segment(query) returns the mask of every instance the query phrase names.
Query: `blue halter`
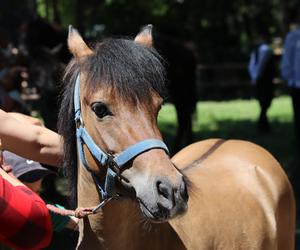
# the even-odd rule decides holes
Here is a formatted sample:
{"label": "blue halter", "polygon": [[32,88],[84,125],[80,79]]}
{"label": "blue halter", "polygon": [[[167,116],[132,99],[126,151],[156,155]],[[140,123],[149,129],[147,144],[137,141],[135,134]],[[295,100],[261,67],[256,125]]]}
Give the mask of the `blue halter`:
{"label": "blue halter", "polygon": [[[152,149],[162,149],[168,154],[168,149],[166,145],[160,140],[156,139],[147,139],[130,146],[122,152],[116,156],[111,155],[105,152],[98,147],[94,141],[85,128],[84,125],[81,114],[80,99],[80,74],[78,74],[75,85],[74,98],[75,120],[76,126],[76,130],[77,144],[79,152],[79,158],[86,170],[90,172],[94,180],[101,195],[103,201],[95,208],[93,212],[94,212],[101,207],[112,198],[118,196],[115,190],[115,181],[116,177],[121,177],[121,171],[125,164],[139,155],[143,153]],[[88,165],[84,152],[83,147],[84,143],[85,144],[94,158],[103,166],[107,168],[106,176],[104,182],[100,181],[98,177],[93,173]]]}

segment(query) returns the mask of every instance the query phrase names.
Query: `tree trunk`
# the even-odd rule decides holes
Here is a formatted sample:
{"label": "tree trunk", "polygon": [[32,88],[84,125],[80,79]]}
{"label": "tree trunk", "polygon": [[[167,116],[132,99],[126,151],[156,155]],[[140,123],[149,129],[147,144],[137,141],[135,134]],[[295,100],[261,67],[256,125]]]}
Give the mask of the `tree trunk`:
{"label": "tree trunk", "polygon": [[49,6],[50,8],[49,4],[49,0],[45,0],[45,8],[46,14],[46,18],[49,22]]}
{"label": "tree trunk", "polygon": [[75,11],[76,15],[75,17],[76,27],[80,32],[82,34],[84,34],[83,16],[82,14],[84,11],[84,3],[80,0],[76,0],[76,7]]}
{"label": "tree trunk", "polygon": [[61,20],[58,9],[58,1],[56,0],[52,0],[53,12],[53,19],[56,24],[61,24]]}
{"label": "tree trunk", "polygon": [[285,0],[280,0],[279,5],[280,5],[278,9],[279,13],[279,26],[281,34],[284,35],[289,31],[289,13],[287,3],[289,2]]}

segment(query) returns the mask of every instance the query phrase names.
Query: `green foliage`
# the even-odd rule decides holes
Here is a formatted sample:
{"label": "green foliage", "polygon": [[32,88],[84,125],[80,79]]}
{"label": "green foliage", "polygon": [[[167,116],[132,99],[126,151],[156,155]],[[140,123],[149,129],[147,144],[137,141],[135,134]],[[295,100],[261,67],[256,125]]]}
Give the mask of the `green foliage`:
{"label": "green foliage", "polygon": [[44,0],[37,0],[37,11],[39,15],[40,16],[44,18],[47,18],[47,12],[46,8],[47,10],[46,4]]}
{"label": "green foliage", "polygon": [[[59,17],[61,24],[66,27],[70,24],[75,23],[76,3],[74,6],[74,1],[66,0],[59,0],[57,4],[57,9],[58,13],[57,14]],[[54,4],[53,0],[52,2],[48,0],[36,0],[37,7],[37,11],[38,15],[46,19],[51,22],[55,22]]]}
{"label": "green foliage", "polygon": [[[100,36],[123,35],[134,35],[142,25],[150,23],[154,24],[159,30],[175,37],[181,40],[194,42],[198,50],[200,56],[201,62],[209,63],[235,61],[245,61],[253,44],[261,33],[273,36],[282,36],[287,30],[290,14],[297,6],[297,0],[254,0],[250,1],[238,0],[233,1],[217,0],[154,0],[150,1],[134,0],[59,0],[36,0],[38,7],[38,13],[51,21],[55,20],[55,14],[60,16],[60,22],[66,27],[70,22],[87,34],[91,34]],[[100,24],[104,29],[100,29],[100,33],[95,31]]]}

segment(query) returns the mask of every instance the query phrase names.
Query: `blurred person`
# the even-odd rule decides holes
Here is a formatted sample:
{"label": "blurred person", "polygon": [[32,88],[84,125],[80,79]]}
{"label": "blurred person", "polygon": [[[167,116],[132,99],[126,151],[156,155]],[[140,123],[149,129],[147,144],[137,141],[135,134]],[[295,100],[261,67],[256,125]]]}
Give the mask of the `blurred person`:
{"label": "blurred person", "polygon": [[[52,234],[51,219],[47,208],[43,200],[21,182],[8,174],[0,167],[0,241],[10,247],[18,249],[39,249],[44,248],[49,245]],[[0,166],[2,166],[2,149],[6,148],[29,157],[32,156],[37,159],[53,165],[58,165],[58,159],[61,154],[60,137],[55,133],[37,125],[36,119],[24,115],[12,113],[7,113],[1,110],[0,111]]]}
{"label": "blurred person", "polygon": [[268,44],[266,35],[262,34],[256,45],[252,51],[250,56],[250,60],[248,66],[248,71],[251,78],[251,82],[254,87],[255,92],[255,96],[259,103],[260,107],[260,114],[257,123],[257,128],[260,133],[267,133],[271,131],[271,127],[267,116],[267,112],[271,104],[274,94],[274,85],[273,81],[275,73],[275,60],[272,49]]}
{"label": "blurred person", "polygon": [[24,158],[8,151],[3,151],[3,164],[6,165],[10,166],[12,171],[13,176],[14,176],[33,191],[37,193],[41,192],[42,185],[42,181],[44,177],[51,174],[56,175],[56,172],[50,170],[44,167],[40,164],[37,162],[30,160]]}
{"label": "blurred person", "polygon": [[14,105],[14,101],[2,87],[0,85],[0,108],[4,110],[5,111],[9,111],[13,110]]}
{"label": "blurred person", "polygon": [[[5,244],[7,246],[16,249],[41,249],[47,247],[50,243],[52,235],[52,230],[50,216],[47,208],[43,200],[35,193],[18,180],[7,173],[0,167],[0,221],[1,219],[0,228],[0,242]],[[2,167],[2,153],[0,153],[0,164]]]}
{"label": "blurred person", "polygon": [[[56,133],[42,126],[39,120],[23,114],[15,113],[7,113],[0,109],[0,151],[4,149],[8,150],[27,158],[33,159],[56,167],[60,166],[63,153],[62,138]],[[70,233],[64,230],[56,238],[56,240],[52,241],[49,249],[58,249],[57,246],[63,243],[71,245],[73,244],[78,235],[75,233]],[[66,216],[73,215],[74,211],[66,210],[59,206],[51,206],[47,205],[47,208],[52,212]],[[1,169],[0,169],[0,172],[8,178],[15,184],[16,180]],[[71,237],[74,241],[70,241],[66,243],[66,237]],[[0,163],[7,171],[7,165],[2,165],[0,158]],[[34,186],[39,187],[39,183],[35,183]],[[23,201],[27,201],[26,197],[22,197]],[[40,206],[44,208],[44,203]],[[55,230],[53,233],[57,236]],[[0,228],[2,224],[2,220],[0,224]],[[10,247],[13,245],[8,243]],[[22,182],[16,181],[20,184]],[[0,192],[2,190],[0,185]],[[60,219],[59,221],[58,221],[61,226]],[[17,249],[19,247],[14,245]],[[17,198],[18,194],[16,194]]]}
{"label": "blurred person", "polygon": [[24,101],[21,99],[21,95],[20,88],[22,79],[21,74],[26,71],[25,68],[16,66],[18,67],[6,68],[0,68],[0,108],[8,112],[13,111],[18,111],[28,113],[28,111]]}
{"label": "blurred person", "polygon": [[21,98],[21,84],[24,79],[24,76],[27,75],[27,69],[23,66],[26,65],[23,57],[18,49],[14,47],[7,33],[0,28],[0,108],[6,111],[18,111],[28,113],[28,110],[24,102]]}
{"label": "blurred person", "polygon": [[[37,162],[30,160],[26,159],[8,151],[3,152],[4,161],[4,165],[8,170],[7,166],[11,168],[13,176],[17,178],[24,184],[34,192],[40,194],[42,187],[42,182],[45,177],[51,175],[56,175],[56,172],[50,170]],[[62,215],[58,213],[54,212],[50,210],[51,222],[52,222],[53,236],[51,243],[49,247],[54,246],[58,249],[62,249],[67,247],[72,249],[76,248],[78,233],[73,232],[77,229],[79,219],[69,215]],[[55,207],[61,210],[66,210],[63,206],[56,204],[55,203]],[[48,204],[47,197],[46,196],[44,199]],[[63,242],[56,239],[61,238]],[[49,205],[46,206],[49,208]]]}
{"label": "blurred person", "polygon": [[[296,141],[296,145],[297,161],[299,162],[300,158],[300,25],[300,11],[298,11],[298,15],[295,20],[291,26],[291,30],[286,36],[284,46],[284,52],[282,57],[281,68],[281,72],[282,76],[287,83],[292,101],[294,121],[294,125]],[[300,164],[298,163],[298,168],[300,168]],[[297,169],[297,172],[300,171],[300,169]]]}

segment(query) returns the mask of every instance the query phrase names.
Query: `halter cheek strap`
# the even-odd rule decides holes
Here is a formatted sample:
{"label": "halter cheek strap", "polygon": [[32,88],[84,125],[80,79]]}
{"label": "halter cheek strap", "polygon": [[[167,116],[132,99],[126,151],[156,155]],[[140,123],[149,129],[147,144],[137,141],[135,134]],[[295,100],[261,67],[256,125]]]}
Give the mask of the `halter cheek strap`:
{"label": "halter cheek strap", "polygon": [[[80,99],[80,73],[76,79],[74,95],[74,102],[75,116],[76,130],[77,144],[79,152],[79,158],[86,170],[90,172],[94,180],[101,195],[102,201],[98,206],[93,209],[93,213],[94,212],[106,204],[109,200],[117,195],[115,188],[115,181],[116,177],[121,177],[121,170],[126,164],[137,156],[147,151],[154,149],[163,149],[168,155],[168,149],[166,145],[160,140],[156,139],[147,139],[130,146],[122,152],[116,156],[113,156],[105,152],[100,148],[97,145],[89,134],[87,130],[85,129],[81,114]],[[103,166],[107,168],[106,176],[104,181],[100,181],[98,177],[93,173],[88,165],[84,152],[83,146],[86,145],[93,157]]]}

